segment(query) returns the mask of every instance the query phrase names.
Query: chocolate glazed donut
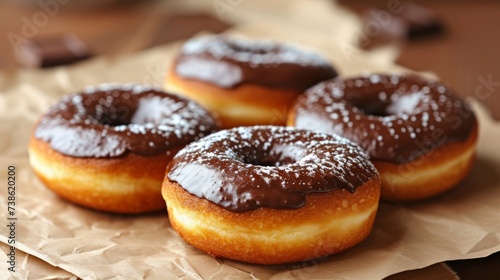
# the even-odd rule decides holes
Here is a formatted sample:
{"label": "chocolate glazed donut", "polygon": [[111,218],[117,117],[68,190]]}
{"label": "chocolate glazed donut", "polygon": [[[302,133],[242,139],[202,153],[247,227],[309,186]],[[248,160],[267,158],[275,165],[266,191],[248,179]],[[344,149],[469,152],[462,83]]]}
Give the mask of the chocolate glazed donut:
{"label": "chocolate glazed donut", "polygon": [[34,127],[29,148],[30,162],[35,172],[46,185],[60,196],[78,204],[95,209],[119,213],[139,213],[159,210],[165,207],[160,192],[164,171],[167,164],[177,151],[189,143],[217,130],[216,121],[207,111],[193,101],[146,86],[105,84],[95,87],[89,87],[82,92],[70,95],[62,99],[45,114]]}
{"label": "chocolate glazed donut", "polygon": [[205,36],[190,40],[184,44],[170,70],[165,82],[165,89],[190,97],[217,114],[225,128],[245,125],[268,124],[284,125],[288,108],[294,99],[306,89],[321,81],[329,79],[338,75],[325,58],[312,52],[303,50],[293,46],[267,41],[250,41],[220,36]]}
{"label": "chocolate glazed donut", "polygon": [[374,74],[348,79],[335,79],[321,83],[307,91],[305,95],[299,97],[289,115],[288,124],[300,128],[308,128],[341,135],[357,143],[368,153],[381,175],[382,185],[382,198],[388,200],[412,200],[430,197],[450,189],[463,179],[472,166],[477,138],[477,122],[473,111],[457,96],[453,90],[441,83],[427,80],[416,76],[398,75],[381,75]]}
{"label": "chocolate glazed donut", "polygon": [[333,254],[347,249],[361,242],[370,232],[378,206],[380,183],[377,171],[359,147],[346,139],[332,135],[287,127],[256,126],[235,128],[218,132],[192,143],[178,153],[168,166],[162,190],[167,206],[172,227],[188,242],[211,255],[253,263],[272,264],[301,261]]}

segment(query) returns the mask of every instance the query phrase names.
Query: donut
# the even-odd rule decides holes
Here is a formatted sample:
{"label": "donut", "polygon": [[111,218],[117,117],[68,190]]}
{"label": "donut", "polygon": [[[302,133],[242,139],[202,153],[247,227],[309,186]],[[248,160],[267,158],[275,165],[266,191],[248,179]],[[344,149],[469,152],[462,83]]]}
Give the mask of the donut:
{"label": "donut", "polygon": [[148,212],[165,209],[164,202],[161,195],[161,186],[166,166],[176,153],[187,144],[217,130],[216,120],[201,106],[184,98],[146,86],[132,85],[106,84],[94,87],[89,87],[81,92],[68,95],[53,106],[40,119],[32,130],[29,146],[29,161],[35,173],[47,187],[63,198],[80,205],[93,209],[117,213],[131,214]]}
{"label": "donut", "polygon": [[229,128],[239,126],[262,125],[285,125],[288,108],[296,97],[308,88],[320,82],[337,76],[336,72],[326,59],[315,53],[292,46],[269,41],[251,41],[226,37],[219,35],[211,35],[191,39],[184,44],[171,67],[165,81],[165,89],[184,95],[200,103],[219,117],[222,128]]}
{"label": "donut", "polygon": [[162,189],[172,227],[189,243],[213,256],[257,264],[277,264],[303,261],[329,255],[343,251],[359,243],[367,237],[371,230],[378,206],[380,191],[380,181],[377,171],[360,148],[351,142],[338,136],[281,126],[256,126],[252,127],[240,127],[220,131],[190,144],[180,151],[168,165]]}
{"label": "donut", "polygon": [[288,116],[288,125],[300,128],[307,128],[340,135],[358,144],[367,152],[380,174],[382,183],[382,199],[389,201],[408,201],[429,198],[445,192],[458,184],[470,170],[474,160],[475,150],[478,134],[478,126],[474,112],[453,90],[440,82],[427,80],[416,75],[394,74],[372,74],[358,77],[325,81],[313,87],[297,99]]}

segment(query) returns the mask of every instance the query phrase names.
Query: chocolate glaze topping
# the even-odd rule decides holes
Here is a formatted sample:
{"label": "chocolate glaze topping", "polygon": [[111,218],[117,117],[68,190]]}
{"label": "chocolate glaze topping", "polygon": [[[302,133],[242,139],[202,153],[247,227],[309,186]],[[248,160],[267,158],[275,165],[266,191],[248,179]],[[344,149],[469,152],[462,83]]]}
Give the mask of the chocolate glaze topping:
{"label": "chocolate glaze topping", "polygon": [[223,88],[231,88],[243,84],[255,84],[275,88],[289,89],[301,92],[321,81],[336,77],[337,73],[325,58],[317,54],[288,45],[267,41],[247,41],[227,38],[222,36],[205,36],[192,39],[185,43],[174,64],[174,70],[177,75],[185,78],[199,80],[210,83]]}
{"label": "chocolate glaze topping", "polygon": [[296,101],[294,121],[296,127],[314,129],[331,133],[335,133],[347,138],[360,145],[373,159],[387,161],[398,164],[410,162],[447,143],[458,141],[464,141],[469,137],[476,122],[475,115],[466,103],[455,94],[453,90],[441,83],[433,81],[428,81],[416,76],[386,75],[374,74],[350,79],[335,79],[321,83],[310,89]]}
{"label": "chocolate glaze topping", "polygon": [[65,155],[77,157],[118,157],[130,152],[145,156],[156,155],[178,146],[183,146],[217,130],[216,122],[208,112],[196,103],[175,95],[166,93],[160,90],[145,86],[104,84],[96,87],[89,87],[82,92],[70,95],[64,98],[50,109],[41,119],[34,130],[34,137],[50,143],[53,149]]}
{"label": "chocolate glaze topping", "polygon": [[228,210],[235,212],[249,211],[261,207],[266,207],[292,209],[304,206],[306,202],[305,197],[307,193],[329,191],[340,188],[351,192],[373,178],[378,177],[378,173],[365,154],[357,145],[341,137],[288,127],[268,126],[257,126],[255,127],[239,127],[228,130],[223,130],[192,143],[183,149],[176,155],[167,168],[167,175],[170,180],[176,182],[188,192],[200,198],[204,198]]}

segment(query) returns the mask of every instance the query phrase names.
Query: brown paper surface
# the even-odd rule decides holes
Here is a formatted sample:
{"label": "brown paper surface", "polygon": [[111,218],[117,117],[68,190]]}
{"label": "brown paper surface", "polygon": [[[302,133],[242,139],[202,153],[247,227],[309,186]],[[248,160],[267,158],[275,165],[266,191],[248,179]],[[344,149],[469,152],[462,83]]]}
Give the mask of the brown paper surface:
{"label": "brown paper surface", "polygon": [[[30,258],[60,269],[56,273],[67,273],[67,277],[75,276],[87,279],[103,279],[117,277],[132,279],[209,279],[230,278],[253,279],[379,279],[406,270],[416,269],[447,260],[483,257],[500,250],[500,151],[497,140],[500,136],[500,125],[492,122],[483,109],[475,106],[480,122],[480,133],[477,161],[470,175],[454,190],[440,197],[419,203],[399,204],[381,204],[372,233],[365,241],[347,252],[319,260],[281,266],[260,266],[213,258],[185,243],[170,227],[166,212],[148,215],[126,216],[102,213],[80,207],[62,200],[42,185],[29,168],[27,149],[31,129],[36,120],[61,96],[89,85],[105,82],[132,82],[161,84],[167,66],[180,45],[176,43],[125,57],[115,58],[99,58],[78,65],[46,71],[24,71],[5,79],[9,84],[0,86],[0,182],[6,186],[8,165],[16,166],[17,177],[16,210],[16,244],[19,251],[17,267],[21,274],[15,277],[22,278],[32,268],[43,276],[52,271],[40,265],[22,266],[22,259]],[[352,47],[352,36],[346,32],[336,32],[334,38],[325,37],[323,31],[306,32],[307,28],[290,29],[283,22],[246,20],[229,32],[241,36],[267,38],[292,42],[325,54],[335,65],[342,75],[352,75],[367,71],[406,71],[393,64],[395,49],[385,49],[370,53],[364,53]],[[2,188],[0,204],[0,218],[6,223],[6,188]],[[2,225],[0,229],[0,243],[7,243],[8,229]],[[323,2],[311,6],[322,11]],[[308,24],[313,27],[320,23],[311,20]]]}
{"label": "brown paper surface", "polygon": [[[16,256],[16,271],[11,274],[12,278],[17,279],[28,279],[47,280],[51,279],[68,280],[74,280],[78,279],[76,276],[66,271],[53,266],[38,258],[17,249]],[[4,243],[0,243],[0,247],[2,255],[0,257],[0,277],[8,275],[8,270],[9,266],[7,263],[6,254],[10,253],[10,247]]]}

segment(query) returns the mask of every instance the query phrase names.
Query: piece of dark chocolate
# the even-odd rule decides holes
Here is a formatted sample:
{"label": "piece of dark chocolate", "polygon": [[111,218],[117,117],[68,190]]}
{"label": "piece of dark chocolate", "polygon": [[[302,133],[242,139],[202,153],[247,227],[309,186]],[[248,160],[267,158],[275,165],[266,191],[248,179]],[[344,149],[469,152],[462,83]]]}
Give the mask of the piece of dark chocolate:
{"label": "piece of dark chocolate", "polygon": [[397,16],[401,18],[406,24],[406,36],[408,40],[413,40],[422,38],[427,37],[439,35],[444,32],[444,26],[437,16],[430,10],[422,6],[418,5],[414,3],[406,3],[402,5],[403,9]]}
{"label": "piece of dark chocolate", "polygon": [[92,56],[91,53],[85,44],[74,34],[64,34],[59,36],[35,37],[28,40],[20,45],[16,56],[19,64],[24,67],[37,68],[45,68],[65,65],[86,59]]}
{"label": "piece of dark chocolate", "polygon": [[389,42],[395,40],[403,40],[412,41],[442,35],[444,32],[444,27],[440,19],[431,11],[419,5],[412,3],[401,3],[397,6],[389,6],[385,9],[371,9],[364,15],[364,23],[360,40],[361,47],[368,48],[366,47],[376,45],[375,42]]}

